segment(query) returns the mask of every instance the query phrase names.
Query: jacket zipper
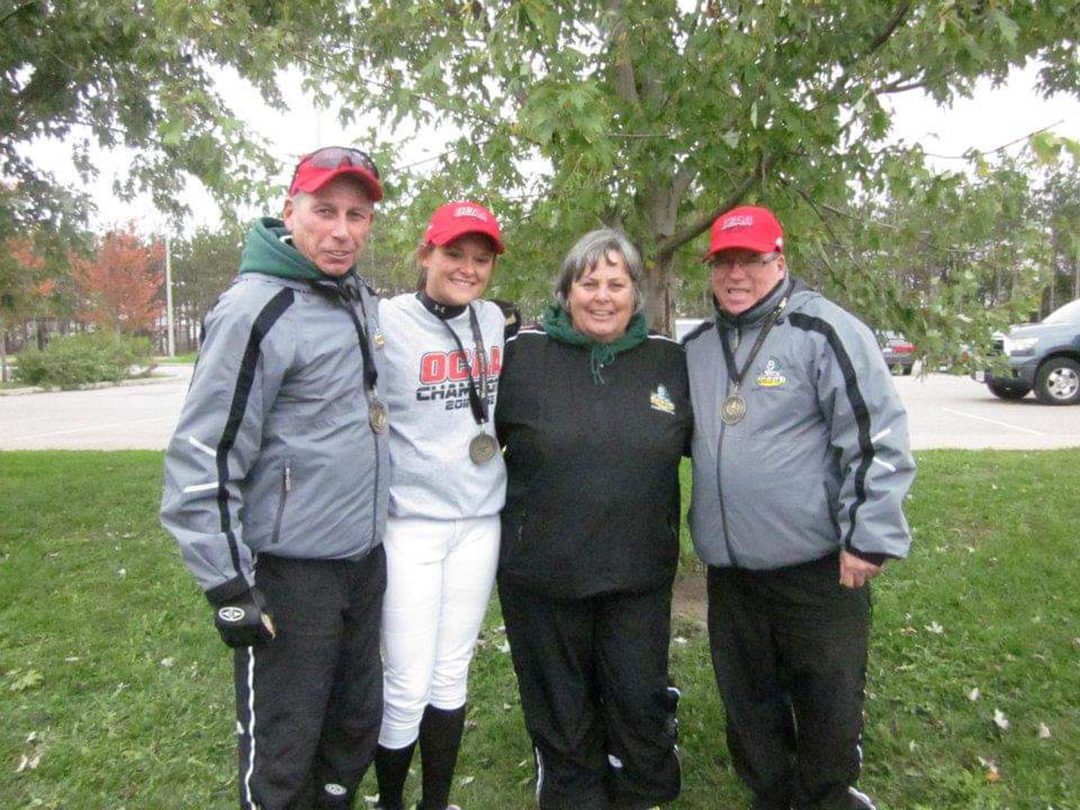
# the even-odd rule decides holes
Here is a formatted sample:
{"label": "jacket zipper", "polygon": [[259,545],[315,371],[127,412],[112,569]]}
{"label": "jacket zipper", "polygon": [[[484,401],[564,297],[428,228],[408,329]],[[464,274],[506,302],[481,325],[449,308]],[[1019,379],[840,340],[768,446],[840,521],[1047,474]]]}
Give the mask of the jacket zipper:
{"label": "jacket zipper", "polygon": [[[738,561],[733,549],[728,528],[727,515],[723,495],[723,489],[721,484],[722,472],[722,447],[727,425],[721,419],[717,451],[717,484],[723,535],[730,562],[733,567],[738,567]],[[735,347],[737,348],[741,340],[741,327],[736,327],[736,338]]]}
{"label": "jacket zipper", "polygon": [[379,493],[380,466],[379,445],[379,435],[373,429],[372,436],[374,441],[375,457],[375,475],[372,512],[372,548],[374,548],[376,539],[378,538],[378,515],[379,509],[378,505]]}
{"label": "jacket zipper", "polygon": [[271,545],[275,545],[279,543],[280,539],[280,534],[284,511],[288,494],[292,490],[291,467],[291,459],[286,459],[282,477],[278,507],[276,512],[274,526],[271,541]]}

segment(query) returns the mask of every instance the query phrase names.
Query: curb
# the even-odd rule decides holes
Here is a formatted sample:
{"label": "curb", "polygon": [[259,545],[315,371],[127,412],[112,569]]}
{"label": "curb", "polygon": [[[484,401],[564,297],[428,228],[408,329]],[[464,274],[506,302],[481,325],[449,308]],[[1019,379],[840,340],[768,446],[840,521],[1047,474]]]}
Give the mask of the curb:
{"label": "curb", "polygon": [[7,396],[20,396],[41,393],[52,393],[74,391],[94,390],[118,387],[128,387],[173,382],[178,378],[169,376],[145,378],[135,378],[112,382],[103,382],[83,384],[70,388],[30,386],[7,389],[0,389],[0,397]]}

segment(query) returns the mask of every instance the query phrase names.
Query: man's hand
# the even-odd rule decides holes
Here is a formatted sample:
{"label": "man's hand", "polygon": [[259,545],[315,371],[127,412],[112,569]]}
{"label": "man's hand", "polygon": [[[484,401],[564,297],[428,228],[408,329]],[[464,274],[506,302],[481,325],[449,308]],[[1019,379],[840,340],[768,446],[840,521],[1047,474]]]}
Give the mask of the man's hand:
{"label": "man's hand", "polygon": [[225,644],[233,648],[255,646],[267,643],[275,637],[276,633],[270,614],[265,611],[267,607],[265,597],[253,587],[230,602],[218,606],[215,611],[215,625]]}
{"label": "man's hand", "polygon": [[873,564],[850,553],[845,550],[840,551],[840,584],[849,588],[859,588],[866,584],[870,579],[882,572],[882,566]]}

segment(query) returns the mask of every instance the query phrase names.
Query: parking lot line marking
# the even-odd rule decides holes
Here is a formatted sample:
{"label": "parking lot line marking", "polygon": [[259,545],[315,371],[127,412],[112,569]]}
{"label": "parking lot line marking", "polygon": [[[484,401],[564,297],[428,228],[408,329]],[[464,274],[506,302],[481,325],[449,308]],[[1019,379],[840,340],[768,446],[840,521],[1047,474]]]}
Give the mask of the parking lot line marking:
{"label": "parking lot line marking", "polygon": [[96,425],[60,431],[30,435],[10,437],[12,441],[19,441],[43,438],[118,427],[125,427],[141,423],[167,421],[172,417],[156,417],[138,420],[131,420],[119,423],[100,425]]}
{"label": "parking lot line marking", "polygon": [[951,413],[1011,429],[1039,436],[1045,435],[1042,432],[1014,425],[1008,423],[971,414],[945,407],[941,410]]}

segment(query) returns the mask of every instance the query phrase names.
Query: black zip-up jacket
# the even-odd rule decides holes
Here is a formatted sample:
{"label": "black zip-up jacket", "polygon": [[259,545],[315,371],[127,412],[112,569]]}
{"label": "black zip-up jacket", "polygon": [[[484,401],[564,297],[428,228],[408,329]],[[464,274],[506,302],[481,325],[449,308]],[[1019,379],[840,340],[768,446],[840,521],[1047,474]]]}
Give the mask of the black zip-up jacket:
{"label": "black zip-up jacket", "polygon": [[693,424],[684,351],[677,343],[656,334],[620,354],[602,369],[602,384],[593,379],[588,349],[563,344],[537,329],[526,329],[507,343],[495,423],[508,467],[507,502],[502,514],[502,547],[498,576],[552,598],[575,599],[617,591],[644,591],[673,580],[677,563],[680,517],[679,464],[687,447]]}

